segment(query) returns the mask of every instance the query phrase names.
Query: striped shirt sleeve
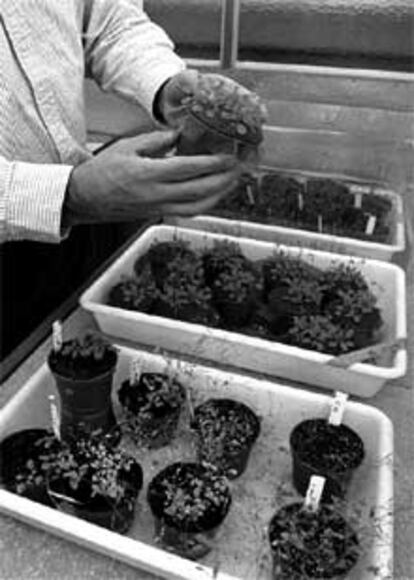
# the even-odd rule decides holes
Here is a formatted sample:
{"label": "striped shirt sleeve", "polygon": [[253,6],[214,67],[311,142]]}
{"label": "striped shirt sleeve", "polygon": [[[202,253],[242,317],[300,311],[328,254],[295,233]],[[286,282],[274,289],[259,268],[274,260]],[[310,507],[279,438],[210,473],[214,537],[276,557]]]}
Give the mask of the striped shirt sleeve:
{"label": "striped shirt sleeve", "polygon": [[116,3],[111,0],[103,0],[90,3],[92,7],[84,30],[85,57],[88,70],[103,90],[116,93],[130,101],[142,106],[153,118],[153,105],[155,96],[160,87],[170,78],[185,68],[185,63],[174,51],[173,43],[164,30],[150,20],[146,14],[137,5],[136,0],[120,0]]}
{"label": "striped shirt sleeve", "polygon": [[0,243],[7,241],[30,239],[36,241],[57,243],[68,234],[68,230],[62,231],[61,224],[62,209],[69,177],[73,166],[65,165],[41,164],[18,162],[10,162],[0,156]]}

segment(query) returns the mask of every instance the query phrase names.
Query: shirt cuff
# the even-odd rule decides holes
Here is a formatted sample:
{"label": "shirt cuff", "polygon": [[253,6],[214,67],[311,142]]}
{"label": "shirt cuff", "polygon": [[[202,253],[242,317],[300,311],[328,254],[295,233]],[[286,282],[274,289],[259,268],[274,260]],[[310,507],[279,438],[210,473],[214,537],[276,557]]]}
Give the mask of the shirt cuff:
{"label": "shirt cuff", "polygon": [[37,164],[21,162],[11,162],[5,176],[7,181],[4,185],[4,210],[5,236],[8,241],[28,239],[35,241],[58,243],[69,234],[69,229],[62,230],[61,223],[62,209],[69,177],[73,167],[67,165]]}

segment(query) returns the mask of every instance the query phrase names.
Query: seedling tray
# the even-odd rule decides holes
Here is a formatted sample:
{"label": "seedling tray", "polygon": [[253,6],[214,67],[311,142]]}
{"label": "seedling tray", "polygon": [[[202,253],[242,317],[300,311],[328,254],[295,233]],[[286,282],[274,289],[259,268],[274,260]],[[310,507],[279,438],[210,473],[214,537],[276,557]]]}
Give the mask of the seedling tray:
{"label": "seedling tray", "polygon": [[[169,223],[183,227],[236,236],[249,237],[254,239],[340,253],[386,261],[391,261],[397,253],[404,251],[405,241],[403,210],[403,203],[401,197],[395,192],[390,189],[371,184],[351,182],[334,178],[348,186],[351,193],[365,195],[371,193],[388,200],[392,203],[392,208],[388,216],[390,228],[390,236],[387,242],[372,241],[344,235],[336,235],[331,233],[306,230],[294,225],[285,225],[267,222],[263,223],[258,220],[252,221],[237,215],[236,210],[233,217],[221,216],[219,207],[212,215],[203,215],[192,218],[176,217],[169,219]],[[304,182],[310,177],[326,178],[330,176],[304,173],[280,171],[271,168],[261,167],[256,176],[259,181],[263,174],[273,172],[285,177],[292,177],[299,181]]]}
{"label": "seedling tray", "polygon": [[[0,510],[6,514],[104,554],[171,580],[271,580],[270,554],[267,542],[267,524],[279,506],[300,499],[295,493],[291,481],[291,459],[288,447],[289,433],[296,424],[306,418],[328,416],[332,398],[279,384],[214,369],[132,349],[120,348],[118,367],[114,378],[113,395],[115,413],[119,416],[116,393],[122,381],[128,377],[131,357],[139,357],[141,369],[146,371],[173,372],[178,380],[189,390],[196,405],[211,397],[233,398],[246,404],[261,417],[261,433],[252,451],[247,469],[241,477],[231,483],[233,502],[229,514],[221,527],[213,550],[200,562],[192,562],[162,550],[154,541],[152,516],[146,501],[146,487],[150,479],[166,465],[180,459],[193,457],[194,447],[189,442],[188,420],[186,410],[182,414],[177,437],[167,448],[144,453],[123,439],[121,445],[137,457],[144,469],[144,487],[138,499],[135,522],[128,536],[123,536],[0,489]],[[365,444],[366,458],[356,473],[348,492],[348,512],[361,510],[360,522],[363,553],[357,565],[347,577],[351,580],[371,580],[376,569],[376,579],[384,580],[392,576],[392,552],[393,518],[392,514],[393,484],[392,468],[393,438],[392,424],[383,413],[364,404],[348,402],[343,421],[359,433]],[[44,364],[0,412],[0,440],[20,429],[49,426],[48,394],[56,394],[54,380]]]}
{"label": "seedling tray", "polygon": [[167,226],[155,226],[146,230],[92,285],[81,297],[81,305],[94,316],[102,331],[112,336],[131,340],[137,343],[156,346],[223,364],[290,379],[332,390],[341,390],[362,397],[370,397],[380,390],[385,381],[403,376],[406,371],[406,350],[403,344],[375,365],[357,362],[346,368],[331,365],[333,356],[242,334],[109,306],[107,300],[111,288],[120,281],[122,275],[132,275],[134,263],[139,256],[143,255],[154,242],[169,241],[176,239],[188,241],[192,249],[203,249],[212,247],[215,241],[226,240],[237,242],[248,259],[257,260],[270,257],[278,247],[289,255],[301,257],[323,269],[335,264],[352,262],[362,273],[369,283],[377,297],[384,321],[383,330],[383,342],[403,341],[406,337],[405,278],[403,270],[393,264],[296,247],[278,245],[265,242]]}

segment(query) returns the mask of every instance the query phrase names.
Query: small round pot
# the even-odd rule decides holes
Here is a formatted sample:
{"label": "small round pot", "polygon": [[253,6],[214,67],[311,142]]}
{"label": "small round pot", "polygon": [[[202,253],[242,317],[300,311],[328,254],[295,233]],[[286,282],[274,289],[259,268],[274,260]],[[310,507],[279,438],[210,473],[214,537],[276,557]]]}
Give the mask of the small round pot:
{"label": "small round pot", "polygon": [[23,476],[29,472],[27,465],[28,460],[33,462],[33,468],[40,474],[42,473],[40,457],[45,449],[42,440],[51,436],[50,432],[43,429],[33,429],[23,430],[13,433],[4,439],[0,444],[0,483],[8,490],[43,504],[50,506],[51,502],[46,490],[46,481],[44,477],[39,477],[39,481],[35,481],[24,489],[24,491],[19,491],[17,476],[21,475]]}
{"label": "small round pot", "polygon": [[139,381],[137,385],[131,385],[129,379],[123,382],[118,392],[118,398],[126,414],[126,429],[129,436],[134,440],[137,445],[155,449],[168,445],[174,437],[177,429],[181,413],[182,406],[185,400],[185,392],[183,387],[177,381],[173,381],[174,385],[180,393],[181,400],[178,405],[173,407],[169,405],[151,409],[141,409],[146,400],[140,399],[140,394],[151,381],[156,381],[161,380],[170,381],[169,377],[162,373],[141,373]]}
{"label": "small round pot", "polygon": [[61,402],[61,439],[68,439],[76,437],[79,429],[84,433],[89,433],[100,430],[104,433],[116,433],[116,421],[111,400],[112,383],[115,369],[115,365],[110,370],[96,377],[89,379],[76,380],[72,378],[68,378],[52,371]]}
{"label": "small round pot", "polygon": [[122,534],[127,533],[133,524],[136,501],[143,482],[143,474],[141,466],[135,461],[130,473],[126,473],[122,481],[125,491],[125,495],[120,501],[115,503],[113,499],[104,495],[91,496],[89,485],[80,486],[78,490],[72,490],[66,481],[60,479],[48,480],[47,485],[47,491],[53,506],[63,512],[80,518],[89,522]]}
{"label": "small round pot", "polygon": [[330,425],[326,419],[316,418],[303,421],[294,428],[290,436],[290,447],[292,456],[293,474],[293,482],[296,489],[301,495],[305,496],[311,475],[319,475],[326,478],[324,489],[322,496],[322,501],[329,501],[334,497],[342,498],[346,493],[355,470],[362,462],[365,454],[363,442],[357,433],[344,424],[337,426]]}
{"label": "small round pot", "polygon": [[[210,468],[198,463],[190,463],[178,462],[169,466],[156,475],[149,484],[147,497],[155,522],[155,535],[165,548],[189,559],[197,559],[207,554],[212,548],[212,541],[220,525],[228,513],[231,503],[231,497],[229,488],[225,478]],[[173,493],[177,492],[177,502],[175,505]],[[193,493],[194,488],[198,488],[198,493]],[[187,496],[187,501],[182,498]]]}
{"label": "small round pot", "polygon": [[[195,409],[194,415],[193,426],[197,434],[198,459],[213,465],[229,479],[234,479],[240,476],[246,469],[252,447],[260,433],[260,420],[251,409],[242,403],[229,399],[209,399]],[[244,433],[238,433],[231,429],[236,425],[235,417],[240,417],[244,427]]]}
{"label": "small round pot", "polygon": [[328,505],[321,505],[316,513],[305,510],[302,503],[294,503],[283,507],[274,515],[269,525],[268,535],[273,559],[273,580],[325,580],[333,578],[337,579],[344,578],[357,562],[360,554],[359,541],[356,533],[348,523],[341,515]]}

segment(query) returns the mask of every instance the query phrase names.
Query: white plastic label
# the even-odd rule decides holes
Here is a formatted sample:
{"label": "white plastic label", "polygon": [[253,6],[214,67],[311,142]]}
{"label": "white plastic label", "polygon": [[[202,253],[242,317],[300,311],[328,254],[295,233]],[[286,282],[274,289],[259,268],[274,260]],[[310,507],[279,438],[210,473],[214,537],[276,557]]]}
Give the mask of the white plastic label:
{"label": "white plastic label", "polygon": [[377,219],[375,215],[369,215],[366,225],[365,233],[368,235],[372,235],[375,229]]}
{"label": "white plastic label", "polygon": [[345,408],[346,402],[348,398],[348,394],[341,392],[337,391],[331,405],[331,409],[328,421],[329,424],[337,426],[341,424]]}
{"label": "white plastic label", "polygon": [[255,201],[252,188],[250,184],[246,185],[246,191],[249,202],[251,205],[255,205]]}
{"label": "white plastic label", "polygon": [[321,233],[323,232],[323,219],[321,214],[319,214],[318,217],[318,232]]}
{"label": "white plastic label", "polygon": [[356,192],[354,198],[354,206],[355,208],[360,209],[362,206],[362,193],[360,192]]}
{"label": "white plastic label", "polygon": [[325,483],[326,479],[321,476],[315,475],[311,476],[307,490],[304,504],[305,508],[311,511],[316,511],[318,510]]}
{"label": "white plastic label", "polygon": [[52,427],[54,434],[57,439],[60,439],[60,420],[57,407],[55,400],[55,396],[53,395],[49,395],[48,399],[49,399],[51,419]]}
{"label": "white plastic label", "polygon": [[53,322],[52,327],[52,340],[53,350],[57,352],[58,351],[62,348],[63,340],[62,326],[59,320]]}
{"label": "white plastic label", "polygon": [[133,357],[130,362],[129,371],[129,381],[131,385],[132,385],[138,382],[141,375],[142,366],[141,363],[140,359],[137,357]]}

